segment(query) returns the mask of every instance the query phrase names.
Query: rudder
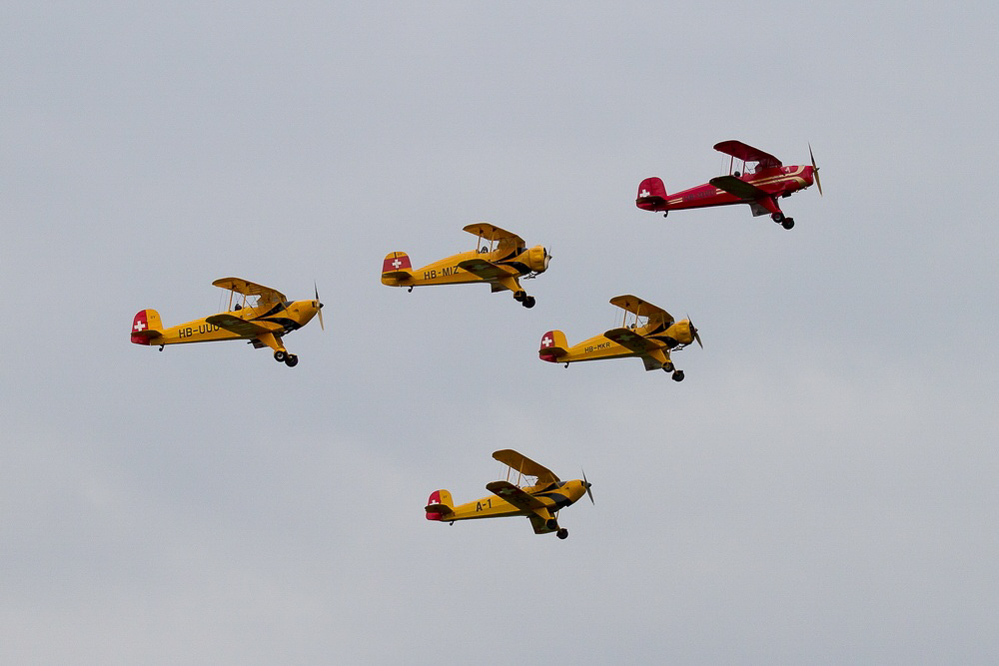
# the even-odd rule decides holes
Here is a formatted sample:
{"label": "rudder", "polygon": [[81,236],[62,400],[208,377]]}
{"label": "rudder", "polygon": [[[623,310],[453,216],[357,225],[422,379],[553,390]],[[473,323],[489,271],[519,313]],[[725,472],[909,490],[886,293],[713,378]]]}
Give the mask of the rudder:
{"label": "rudder", "polygon": [[160,336],[163,328],[159,314],[156,310],[149,309],[145,309],[140,311],[134,316],[131,332],[131,342],[136,344],[145,345],[155,344],[150,339]]}
{"label": "rudder", "polygon": [[450,492],[444,489],[433,491],[429,497],[427,506],[425,507],[426,515],[426,519],[437,521],[446,520],[445,516],[453,511],[453,501]]}
{"label": "rudder", "polygon": [[665,210],[667,194],[663,181],[657,177],[653,177],[642,180],[639,186],[636,201],[636,206],[644,210],[652,211]]}
{"label": "rudder", "polygon": [[381,279],[382,283],[391,286],[398,286],[403,283],[412,278],[412,265],[409,256],[404,252],[391,252],[384,257]]}
{"label": "rudder", "polygon": [[553,330],[544,334],[541,340],[539,351],[539,356],[541,360],[554,363],[559,361],[561,357],[567,354],[568,344],[565,336],[563,332],[559,330]]}

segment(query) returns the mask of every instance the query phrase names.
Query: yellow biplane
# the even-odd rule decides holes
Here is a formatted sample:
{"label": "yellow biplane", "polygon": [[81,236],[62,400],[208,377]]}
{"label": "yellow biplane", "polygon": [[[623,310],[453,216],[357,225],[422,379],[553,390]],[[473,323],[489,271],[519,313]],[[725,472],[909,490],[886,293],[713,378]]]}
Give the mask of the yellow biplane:
{"label": "yellow biplane", "polygon": [[405,252],[391,252],[384,258],[381,279],[386,286],[408,287],[410,291],[416,286],[474,283],[488,283],[493,293],[505,290],[513,292],[513,298],[527,308],[535,306],[535,298],[528,295],[519,282],[520,276],[528,280],[547,270],[551,256],[545,247],[539,245],[529,248],[519,236],[484,222],[467,225],[463,230],[477,236],[476,249],[449,257],[414,270],[409,257]]}
{"label": "yellow biplane", "polygon": [[[585,494],[593,501],[590,484],[585,478],[563,482],[547,468],[511,449],[506,449],[493,452],[493,458],[508,466],[506,479],[490,482],[485,486],[493,495],[454,507],[450,491],[442,489],[432,492],[425,508],[427,520],[451,523],[462,520],[517,516],[527,516],[536,534],[556,533],[559,539],[567,538],[569,530],[559,527],[557,520],[558,511],[576,502]],[[533,482],[527,483],[524,478],[533,476]],[[514,471],[517,477],[511,481]]]}
{"label": "yellow biplane", "polygon": [[313,300],[288,301],[285,295],[273,289],[238,278],[229,277],[215,280],[213,285],[229,291],[228,311],[164,329],[158,311],[150,309],[140,310],[134,317],[131,333],[131,342],[142,345],[159,346],[162,352],[164,345],[229,340],[246,340],[256,348],[268,347],[274,350],[274,359],[291,367],[298,364],[298,356],[289,353],[283,344],[283,336],[306,325],[318,313],[321,327],[323,327],[322,308],[317,289]]}
{"label": "yellow biplane", "polygon": [[670,357],[671,351],[677,351],[695,341],[702,346],[698,331],[688,318],[677,322],[663,309],[630,295],[622,295],[611,299],[610,303],[625,310],[624,320],[621,327],[615,328],[570,347],[563,332],[558,330],[548,331],[542,338],[538,356],[544,361],[567,364],[574,362],[637,356],[643,360],[646,370],[662,369],[667,372],[672,372],[672,379],[679,382],[685,377],[683,371],[676,369]]}

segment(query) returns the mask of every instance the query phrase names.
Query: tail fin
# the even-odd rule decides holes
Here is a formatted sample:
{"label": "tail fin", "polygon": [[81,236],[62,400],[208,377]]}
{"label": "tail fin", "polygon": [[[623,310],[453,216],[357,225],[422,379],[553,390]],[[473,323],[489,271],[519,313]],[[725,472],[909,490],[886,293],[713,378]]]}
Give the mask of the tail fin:
{"label": "tail fin", "polygon": [[666,203],[667,193],[663,181],[657,177],[651,177],[643,180],[639,185],[636,205],[641,209],[649,211],[656,211],[667,210]]}
{"label": "tail fin", "polygon": [[381,279],[382,283],[389,286],[400,286],[404,284],[412,278],[412,265],[408,255],[404,252],[390,252],[383,261],[383,265]]}
{"label": "tail fin", "polygon": [[541,340],[539,352],[539,356],[541,360],[554,363],[567,354],[568,345],[564,333],[558,330],[553,330],[546,333]]}
{"label": "tail fin", "polygon": [[453,513],[453,501],[451,495],[448,490],[441,489],[432,492],[428,500],[428,504],[425,508],[426,512],[426,519],[438,521],[447,520],[446,515]]}
{"label": "tail fin", "polygon": [[148,309],[141,310],[135,315],[131,331],[131,342],[136,344],[145,345],[156,344],[150,339],[160,336],[163,328],[159,314],[156,310]]}

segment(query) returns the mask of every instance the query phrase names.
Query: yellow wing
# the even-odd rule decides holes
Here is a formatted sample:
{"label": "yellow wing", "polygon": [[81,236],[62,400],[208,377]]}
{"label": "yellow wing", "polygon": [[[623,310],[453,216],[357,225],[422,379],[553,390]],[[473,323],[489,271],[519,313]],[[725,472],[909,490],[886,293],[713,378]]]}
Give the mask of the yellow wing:
{"label": "yellow wing", "polygon": [[500,480],[491,482],[486,485],[486,489],[518,508],[527,512],[532,512],[546,508],[543,502],[514,485],[506,481]]}
{"label": "yellow wing", "polygon": [[645,353],[653,349],[657,349],[663,346],[649,340],[632,330],[627,328],[616,328],[605,332],[604,336],[634,352],[640,354]]}
{"label": "yellow wing", "polygon": [[261,326],[255,323],[227,314],[219,314],[210,316],[205,319],[207,323],[212,324],[246,338],[252,338],[265,333],[271,333],[270,329]]}
{"label": "yellow wing", "polygon": [[661,308],[632,295],[622,295],[611,298],[610,303],[638,316],[642,316],[647,317],[651,320],[657,319],[666,325],[671,325],[675,320],[668,312]]}
{"label": "yellow wing", "polygon": [[537,463],[523,455],[511,449],[497,450],[492,454],[493,458],[510,467],[521,474],[537,477],[539,484],[558,483],[559,479],[555,474],[545,467]]}
{"label": "yellow wing", "polygon": [[487,222],[478,222],[464,227],[463,230],[467,232],[489,241],[494,241],[506,239],[514,239],[519,247],[525,244],[522,238],[517,235],[497,227]]}
{"label": "yellow wing", "polygon": [[271,288],[254,283],[248,281],[240,278],[230,277],[216,279],[212,284],[215,286],[249,296],[258,296],[261,302],[285,302],[287,299],[284,294]]}
{"label": "yellow wing", "polygon": [[486,261],[480,258],[474,258],[459,262],[457,266],[484,280],[491,280],[518,275],[516,269]]}

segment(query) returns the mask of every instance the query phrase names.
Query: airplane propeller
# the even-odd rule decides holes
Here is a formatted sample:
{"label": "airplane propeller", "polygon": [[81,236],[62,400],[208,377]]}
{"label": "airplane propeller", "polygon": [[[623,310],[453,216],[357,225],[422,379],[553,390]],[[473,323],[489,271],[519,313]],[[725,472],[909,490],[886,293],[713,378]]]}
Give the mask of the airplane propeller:
{"label": "airplane propeller", "polygon": [[591,484],[587,481],[585,473],[586,472],[581,470],[583,478],[583,483],[586,490],[587,495],[591,501],[591,505],[592,504],[596,505],[591,491]]}
{"label": "airplane propeller", "polygon": [[320,324],[323,331],[325,330],[324,325],[322,311],[323,303],[321,302],[319,297],[317,284],[314,280],[315,295],[315,299],[318,304],[318,312]]}
{"label": "airplane propeller", "polygon": [[819,169],[816,164],[812,150],[809,143],[809,149],[811,161],[813,167],[813,171],[815,182],[817,187],[821,197],[822,195],[822,190],[821,183],[819,177]]}
{"label": "airplane propeller", "polygon": [[688,315],[687,318],[692,336],[699,346],[699,347],[703,349],[703,345],[701,340],[697,328],[693,324]]}

